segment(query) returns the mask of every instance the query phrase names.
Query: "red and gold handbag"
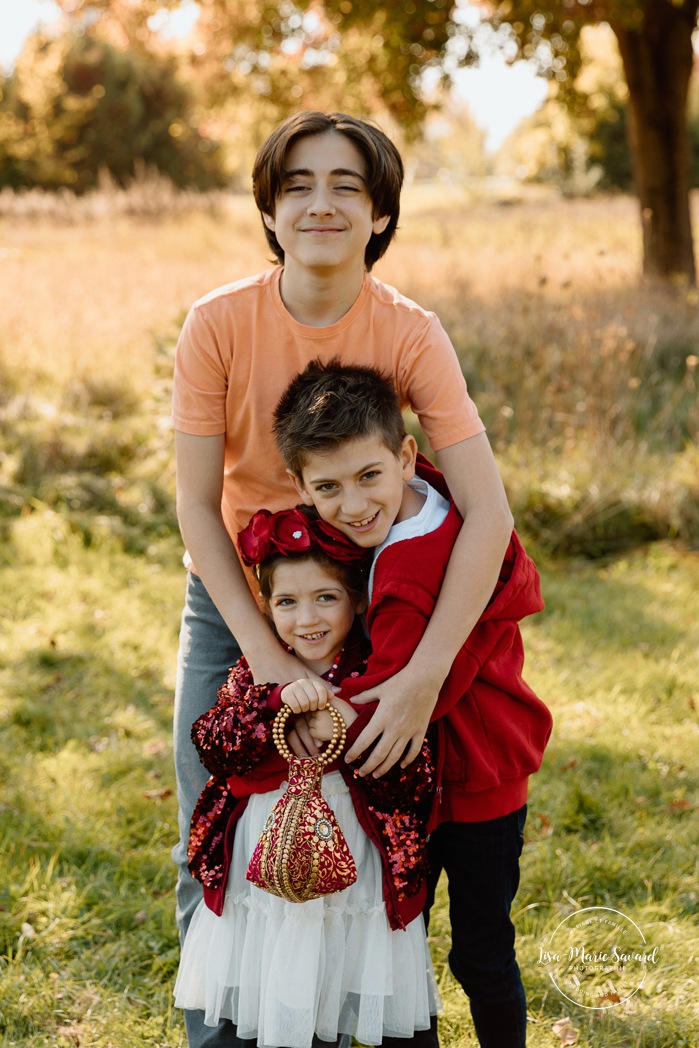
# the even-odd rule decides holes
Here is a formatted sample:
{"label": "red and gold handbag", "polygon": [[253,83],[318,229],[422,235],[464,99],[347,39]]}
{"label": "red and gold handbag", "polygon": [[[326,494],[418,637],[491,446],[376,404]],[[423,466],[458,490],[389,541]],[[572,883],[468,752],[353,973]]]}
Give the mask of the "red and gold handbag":
{"label": "red and gold handbag", "polygon": [[290,902],[302,902],[341,891],[355,882],[357,877],[356,865],[334,814],[320,793],[324,769],[341,753],[345,743],[346,729],[343,718],[335,708],[328,705],[334,726],[333,737],[325,751],[318,756],[297,757],[289,750],[284,733],[286,722],[292,711],[287,705],[278,713],[273,726],[273,738],[280,753],[289,763],[289,785],[270,813],[247,869],[246,878],[259,887]]}

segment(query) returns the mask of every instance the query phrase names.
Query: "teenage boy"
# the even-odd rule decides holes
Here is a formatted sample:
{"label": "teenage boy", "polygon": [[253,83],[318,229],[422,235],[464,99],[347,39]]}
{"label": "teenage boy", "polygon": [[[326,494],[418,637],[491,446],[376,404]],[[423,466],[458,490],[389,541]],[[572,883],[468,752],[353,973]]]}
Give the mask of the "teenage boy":
{"label": "teenage boy", "polygon": [[[518,620],[542,609],[538,573],[514,531],[492,598],[457,655],[442,688],[433,714],[438,726],[437,806],[429,846],[432,869],[427,917],[441,869],[448,875],[452,930],[451,969],[469,997],[476,1032],[483,1048],[520,1048],[526,1042],[526,1001],[515,956],[511,904],[519,884],[519,860],[526,809],[528,775],[538,770],[552,725],[549,711],[522,679],[523,651]],[[368,695],[406,665],[427,629],[462,522],[440,472],[418,454],[415,439],[405,432],[399,401],[392,384],[375,369],[343,365],[337,361],[314,361],[288,386],[275,412],[275,431],[280,451],[303,503],[314,506],[322,518],[360,546],[376,549],[369,582],[368,631],[372,651],[365,674],[359,682],[342,682],[341,697],[350,700],[360,691]],[[348,731],[348,760],[357,756],[357,719]]]}
{"label": "teenage boy", "polygon": [[[471,632],[492,592],[512,528],[512,518],[488,442],[453,349],[437,318],[373,277],[370,270],[389,245],[397,227],[403,168],[397,149],[378,128],[345,115],[302,112],[287,119],[262,146],[253,168],[253,188],[267,240],[279,266],[212,292],[194,305],[184,324],[176,352],[173,406],[177,468],[177,510],[190,568],[181,630],[174,721],[180,840],[172,854],[179,866],[177,902],[181,938],[200,897],[200,887],[186,869],[190,817],[207,775],[190,740],[191,723],[207,710],[230,666],[244,653],[256,681],[296,680],[309,672],[281,649],[256,605],[235,552],[235,536],[261,505],[275,511],[289,506],[295,497],[271,432],[272,412],[287,383],[315,357],[376,366],[394,378],[403,406],[409,404],[417,415],[463,519],[436,608],[424,636],[405,669],[372,692],[380,707],[358,743],[366,750],[375,742],[364,770],[382,773],[398,760],[409,761],[418,753],[440,688],[465,637]],[[213,1032],[204,1026],[202,1013],[185,1013],[190,1048],[233,1044],[230,1027]]]}

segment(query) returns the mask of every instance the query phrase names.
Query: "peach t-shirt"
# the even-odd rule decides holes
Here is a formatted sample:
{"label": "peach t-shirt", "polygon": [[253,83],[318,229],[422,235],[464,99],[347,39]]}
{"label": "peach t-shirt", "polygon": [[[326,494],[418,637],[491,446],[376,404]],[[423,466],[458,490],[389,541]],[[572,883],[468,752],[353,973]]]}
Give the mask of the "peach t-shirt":
{"label": "peach t-shirt", "polygon": [[215,290],[195,303],[184,322],[176,350],[173,398],[173,425],[183,433],[206,436],[226,434],[222,508],[225,524],[233,539],[258,508],[274,511],[296,504],[298,497],[285,472],[272,431],[273,411],[287,384],[313,359],[339,357],[345,363],[372,365],[393,376],[402,404],[413,409],[433,450],[439,450],[482,432],[484,427],[469,395],[456,354],[437,317],[368,274],[356,302],[337,323],[324,327],[310,327],[296,322],[283,305],[280,292],[280,267]]}

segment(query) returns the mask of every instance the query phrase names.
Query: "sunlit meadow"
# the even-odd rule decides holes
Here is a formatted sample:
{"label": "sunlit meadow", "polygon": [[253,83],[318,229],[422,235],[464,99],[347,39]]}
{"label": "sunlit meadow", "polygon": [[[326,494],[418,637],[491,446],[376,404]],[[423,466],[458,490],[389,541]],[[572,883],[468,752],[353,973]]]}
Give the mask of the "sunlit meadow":
{"label": "sunlit meadow", "polygon": [[[448,186],[415,186],[407,194],[398,239],[376,273],[439,314],[454,341],[501,465],[519,527],[541,567],[547,611],[524,625],[528,679],[554,711],[555,731],[542,770],[532,783],[520,892],[514,906],[533,1048],[574,1043],[601,1048],[666,1048],[699,1044],[697,1012],[697,771],[699,680],[699,396],[699,299],[694,289],[645,287],[638,281],[639,229],[634,202],[624,197],[563,202],[550,193],[492,198]],[[171,848],[176,826],[170,724],[177,628],[184,583],[173,506],[173,467],[167,415],[174,339],[188,305],[203,292],[268,264],[258,216],[249,197],[210,197],[202,208],[160,197],[152,186],[144,199],[104,194],[78,206],[40,195],[20,203],[0,199],[0,888],[0,1044],[44,1048],[175,1048],[185,1043],[182,1025],[170,1002],[177,961]],[[642,986],[629,1001],[586,1010],[559,993],[541,956],[557,926],[568,914],[593,905],[620,911],[638,925],[658,960],[646,965]],[[443,895],[430,932],[443,997],[442,1042],[452,1048],[475,1046],[466,999],[448,972],[449,927]]]}

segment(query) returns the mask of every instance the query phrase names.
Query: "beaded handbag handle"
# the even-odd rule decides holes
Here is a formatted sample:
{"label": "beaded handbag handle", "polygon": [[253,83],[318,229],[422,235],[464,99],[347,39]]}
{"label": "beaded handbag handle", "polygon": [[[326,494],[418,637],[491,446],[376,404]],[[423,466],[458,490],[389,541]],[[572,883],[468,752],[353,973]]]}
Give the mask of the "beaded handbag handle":
{"label": "beaded handbag handle", "polygon": [[[333,721],[333,735],[326,749],[315,758],[324,766],[329,765],[343,750],[346,740],[346,726],[341,714],[336,708],[329,704],[325,708],[330,714]],[[284,730],[287,721],[292,712],[291,707],[286,705],[281,708],[273,723],[272,730],[274,742],[281,756],[288,761],[295,756],[289,748],[286,739]]]}

